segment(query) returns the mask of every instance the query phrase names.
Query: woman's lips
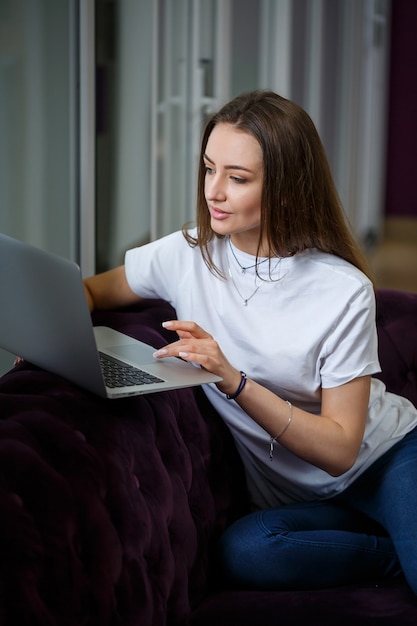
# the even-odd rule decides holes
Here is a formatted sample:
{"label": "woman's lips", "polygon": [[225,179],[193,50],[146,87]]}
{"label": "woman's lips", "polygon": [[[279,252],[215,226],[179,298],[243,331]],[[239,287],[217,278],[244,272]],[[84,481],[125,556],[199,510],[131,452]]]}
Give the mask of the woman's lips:
{"label": "woman's lips", "polygon": [[211,217],[217,220],[223,220],[227,218],[230,214],[215,207],[210,207],[210,211]]}

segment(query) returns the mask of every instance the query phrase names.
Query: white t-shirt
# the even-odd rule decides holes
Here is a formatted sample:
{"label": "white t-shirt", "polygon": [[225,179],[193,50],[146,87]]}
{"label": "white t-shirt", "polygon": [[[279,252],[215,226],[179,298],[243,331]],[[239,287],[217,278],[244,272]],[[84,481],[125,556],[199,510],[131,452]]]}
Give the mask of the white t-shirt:
{"label": "white t-shirt", "polygon": [[[216,339],[227,358],[235,367],[295,406],[320,415],[321,389],[341,385],[357,377],[380,371],[377,353],[374,290],[368,278],[356,268],[340,258],[312,249],[288,258],[274,259],[259,266],[264,281],[257,280],[254,268],[242,273],[237,261],[245,268],[255,264],[255,258],[234,248],[235,258],[226,239],[214,239],[211,243],[212,258],[227,278],[221,279],[208,270],[198,247],[192,248],[179,231],[157,241],[127,252],[125,262],[127,280],[133,291],[143,298],[160,297],[173,305],[179,319],[196,322]],[[364,438],[357,461],[349,471],[336,478],[297,457],[277,443],[272,463],[269,457],[269,435],[234,402],[229,400],[213,385],[204,385],[207,396],[231,430],[245,467],[249,491],[254,505],[263,508],[290,502],[315,500],[331,497],[342,491],[373,462],[417,424],[417,411],[408,400],[387,392],[382,382],[372,379],[369,409]]]}

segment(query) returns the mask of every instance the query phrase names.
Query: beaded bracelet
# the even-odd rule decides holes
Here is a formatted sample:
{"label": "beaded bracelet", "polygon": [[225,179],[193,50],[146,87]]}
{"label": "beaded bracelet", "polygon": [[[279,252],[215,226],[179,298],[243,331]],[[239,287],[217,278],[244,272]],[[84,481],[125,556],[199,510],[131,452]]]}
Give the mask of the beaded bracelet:
{"label": "beaded bracelet", "polygon": [[288,428],[292,420],[292,416],[293,410],[292,404],[287,399],[286,401],[287,405],[288,405],[290,410],[289,417],[287,423],[283,429],[278,435],[274,437],[270,437],[269,441],[270,447],[270,453],[269,451],[270,461],[274,460],[273,459],[274,447],[274,443],[281,437],[282,437]]}
{"label": "beaded bracelet", "polygon": [[238,387],[235,393],[230,395],[226,393],[226,398],[229,400],[233,400],[237,398],[238,396],[243,390],[246,384],[247,380],[247,376],[245,372],[241,371],[240,370],[241,378],[241,379]]}

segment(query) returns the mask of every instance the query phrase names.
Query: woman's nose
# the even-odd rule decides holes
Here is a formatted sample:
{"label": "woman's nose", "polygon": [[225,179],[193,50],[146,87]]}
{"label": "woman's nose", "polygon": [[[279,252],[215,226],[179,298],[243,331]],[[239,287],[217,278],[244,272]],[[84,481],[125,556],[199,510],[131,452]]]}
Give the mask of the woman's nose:
{"label": "woman's nose", "polygon": [[207,199],[212,200],[225,200],[226,194],[224,184],[219,177],[215,176],[206,179],[206,195]]}

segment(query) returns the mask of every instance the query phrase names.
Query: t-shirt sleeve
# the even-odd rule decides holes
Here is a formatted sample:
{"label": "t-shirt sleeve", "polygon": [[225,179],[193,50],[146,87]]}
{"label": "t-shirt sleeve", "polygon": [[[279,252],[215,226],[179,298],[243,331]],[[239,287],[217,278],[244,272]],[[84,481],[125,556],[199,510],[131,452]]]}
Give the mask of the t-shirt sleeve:
{"label": "t-shirt sleeve", "polygon": [[129,250],[125,256],[125,270],[128,283],[131,289],[142,298],[161,298],[173,304],[173,286],[184,262],[182,252],[187,244],[181,232],[177,232],[140,247]]}
{"label": "t-shirt sleeve", "polygon": [[344,384],[358,377],[379,372],[380,368],[378,357],[378,345],[375,316],[375,295],[371,283],[362,286],[355,295],[351,297],[333,326],[325,343],[320,371],[322,386],[328,388]]}

